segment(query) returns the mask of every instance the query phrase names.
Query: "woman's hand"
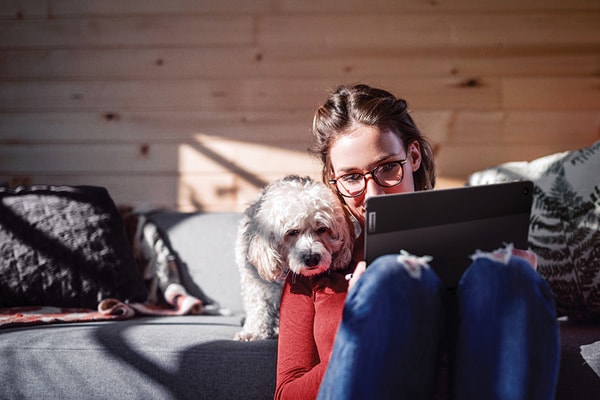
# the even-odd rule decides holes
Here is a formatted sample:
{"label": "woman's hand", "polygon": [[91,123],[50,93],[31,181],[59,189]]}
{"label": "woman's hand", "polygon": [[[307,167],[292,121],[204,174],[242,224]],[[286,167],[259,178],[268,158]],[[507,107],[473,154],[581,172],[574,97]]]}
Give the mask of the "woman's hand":
{"label": "woman's hand", "polygon": [[362,261],[358,262],[353,273],[351,275],[350,273],[349,285],[348,290],[350,290],[356,283],[362,274],[365,272],[366,268],[366,263],[365,261]]}

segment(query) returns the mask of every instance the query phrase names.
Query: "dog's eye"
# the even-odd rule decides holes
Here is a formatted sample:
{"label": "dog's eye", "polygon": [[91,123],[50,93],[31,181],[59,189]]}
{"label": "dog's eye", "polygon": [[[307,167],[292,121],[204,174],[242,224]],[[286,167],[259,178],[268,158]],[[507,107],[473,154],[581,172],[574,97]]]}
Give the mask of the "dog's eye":
{"label": "dog's eye", "polygon": [[316,230],[316,233],[320,235],[325,233],[329,232],[329,229],[326,227],[321,227]]}
{"label": "dog's eye", "polygon": [[287,230],[286,235],[289,236],[293,237],[299,235],[300,231],[296,229],[292,229],[288,231]]}

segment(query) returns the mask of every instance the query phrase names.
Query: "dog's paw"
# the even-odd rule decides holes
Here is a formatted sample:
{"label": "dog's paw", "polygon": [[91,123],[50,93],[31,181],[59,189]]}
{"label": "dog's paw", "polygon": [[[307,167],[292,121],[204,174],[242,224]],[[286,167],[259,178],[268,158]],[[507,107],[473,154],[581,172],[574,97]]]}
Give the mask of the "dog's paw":
{"label": "dog's paw", "polygon": [[237,332],[234,336],[234,340],[241,341],[251,341],[269,339],[273,339],[277,338],[277,335],[270,335],[266,332],[259,332],[239,331],[241,332]]}

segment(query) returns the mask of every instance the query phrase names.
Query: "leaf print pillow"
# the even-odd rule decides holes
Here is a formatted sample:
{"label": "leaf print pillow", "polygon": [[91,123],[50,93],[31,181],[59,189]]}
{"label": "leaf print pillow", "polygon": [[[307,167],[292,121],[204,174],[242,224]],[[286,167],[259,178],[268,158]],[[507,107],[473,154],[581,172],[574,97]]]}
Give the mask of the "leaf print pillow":
{"label": "leaf print pillow", "polygon": [[538,271],[549,283],[555,296],[559,315],[567,315],[573,320],[594,321],[600,320],[600,140],[589,147],[574,151],[553,154],[530,162],[512,162],[472,174],[469,179],[469,184],[476,185],[527,179],[534,182],[535,187],[529,235],[529,248],[538,255]]}

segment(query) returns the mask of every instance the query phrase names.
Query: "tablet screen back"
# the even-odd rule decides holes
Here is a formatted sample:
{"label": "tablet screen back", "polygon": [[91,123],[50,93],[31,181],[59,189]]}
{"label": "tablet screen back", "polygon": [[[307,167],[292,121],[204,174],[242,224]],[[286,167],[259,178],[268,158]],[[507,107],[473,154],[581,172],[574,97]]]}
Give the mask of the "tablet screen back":
{"label": "tablet screen back", "polygon": [[529,180],[498,184],[416,192],[373,197],[367,199],[366,209],[365,256],[368,265],[379,256],[387,254],[396,254],[403,250],[418,256],[428,255],[434,257],[430,264],[448,288],[456,287],[462,274],[472,261],[469,257],[477,250],[492,251],[502,247],[507,243],[513,243],[516,248],[528,249],[529,220],[533,195],[533,184]]}

